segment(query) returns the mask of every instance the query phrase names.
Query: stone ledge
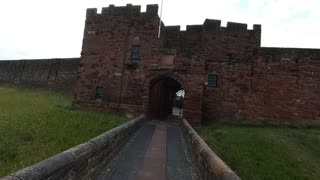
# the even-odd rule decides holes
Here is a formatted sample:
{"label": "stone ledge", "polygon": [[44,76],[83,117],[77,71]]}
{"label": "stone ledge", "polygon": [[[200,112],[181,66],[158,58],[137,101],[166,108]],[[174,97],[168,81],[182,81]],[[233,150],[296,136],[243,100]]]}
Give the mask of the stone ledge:
{"label": "stone ledge", "polygon": [[130,137],[130,135],[140,127],[144,120],[144,116],[141,116],[98,136],[92,139],[85,143],[78,145],[58,154],[40,162],[30,166],[22,169],[18,171],[0,179],[3,180],[11,180],[26,179],[30,180],[49,179],[85,179],[94,177],[95,173],[113,157],[118,151],[127,141]]}
{"label": "stone ledge", "polygon": [[184,118],[180,123],[180,127],[184,136],[188,150],[192,160],[192,163],[198,174],[201,179],[208,180],[216,179],[221,180],[240,180],[240,177],[227,166],[211,149],[205,142]]}

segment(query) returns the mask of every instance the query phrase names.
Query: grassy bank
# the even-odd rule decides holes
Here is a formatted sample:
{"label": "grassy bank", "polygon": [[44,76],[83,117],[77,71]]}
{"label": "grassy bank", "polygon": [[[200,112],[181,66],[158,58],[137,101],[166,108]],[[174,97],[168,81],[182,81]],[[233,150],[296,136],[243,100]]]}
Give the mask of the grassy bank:
{"label": "grassy bank", "polygon": [[244,180],[291,180],[295,179],[300,180],[320,180],[320,128],[304,128],[281,126],[238,124],[230,124],[212,123],[197,130],[213,150]]}
{"label": "grassy bank", "polygon": [[54,92],[42,90],[20,89],[4,87],[0,87],[0,177],[6,175],[19,169],[37,162],[90,139],[112,128],[117,126],[126,121],[125,117],[114,114],[81,110],[73,109],[71,106],[72,97],[69,95],[61,94]]}

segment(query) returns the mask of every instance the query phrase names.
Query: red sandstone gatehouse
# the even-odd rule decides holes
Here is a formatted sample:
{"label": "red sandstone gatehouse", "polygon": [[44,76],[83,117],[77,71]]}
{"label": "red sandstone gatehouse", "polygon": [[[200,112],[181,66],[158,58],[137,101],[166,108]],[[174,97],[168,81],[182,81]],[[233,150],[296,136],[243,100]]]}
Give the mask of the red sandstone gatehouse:
{"label": "red sandstone gatehouse", "polygon": [[244,119],[249,120],[307,120],[320,121],[320,50],[312,49],[277,48],[268,48],[260,47],[261,35],[261,25],[254,25],[252,29],[248,29],[246,24],[228,22],[226,27],[221,27],[221,21],[217,20],[206,19],[202,25],[189,25],[185,31],[181,31],[179,26],[165,26],[162,22],[161,31],[161,37],[158,39],[158,31],[159,21],[157,5],[148,5],[146,12],[140,12],[140,6],[128,5],[124,7],[110,6],[102,9],[102,14],[97,14],[97,9],[88,9],[87,13],[80,64],[75,92],[74,103],[84,107],[126,112],[134,114],[144,113],[150,117],[165,117],[171,112],[173,98],[176,92],[182,89],[185,90],[184,107],[183,115],[192,125],[198,125],[203,120],[227,119],[232,120]]}

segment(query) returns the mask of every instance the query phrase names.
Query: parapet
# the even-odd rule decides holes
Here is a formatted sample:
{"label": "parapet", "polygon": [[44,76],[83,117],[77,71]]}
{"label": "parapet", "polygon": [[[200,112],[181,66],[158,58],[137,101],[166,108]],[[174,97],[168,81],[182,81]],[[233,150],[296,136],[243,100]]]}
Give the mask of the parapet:
{"label": "parapet", "polygon": [[253,26],[253,30],[256,31],[260,31],[261,33],[261,25],[255,24]]}
{"label": "parapet", "polygon": [[238,30],[240,31],[247,30],[247,24],[239,23],[232,22],[228,22],[227,24],[227,28],[225,29],[230,30]]}
{"label": "parapet", "polygon": [[[186,32],[231,32],[239,32],[250,31],[261,32],[261,25],[256,25],[256,23],[253,27],[253,29],[248,29],[248,28],[247,24],[240,23],[230,22],[227,23],[227,27],[222,27],[221,24],[221,20],[210,19],[206,19],[202,25],[187,25],[186,28]],[[180,28],[180,26],[168,26],[164,27],[165,31],[171,32],[176,31],[181,31]]]}
{"label": "parapet", "polygon": [[126,6],[122,6],[116,7],[113,5],[109,5],[109,7],[106,7],[102,8],[102,12],[100,12],[104,15],[128,15],[139,14],[141,10],[141,6],[134,6],[131,4],[127,4]]}
{"label": "parapet", "polygon": [[316,56],[320,56],[320,49],[304,48],[290,48],[272,47],[261,47],[259,50],[259,54],[262,55],[294,55],[305,56],[309,56],[313,55]]}
{"label": "parapet", "polygon": [[88,8],[86,13],[86,17],[88,17],[93,16],[97,14],[97,8]]}
{"label": "parapet", "polygon": [[204,30],[208,31],[213,30],[219,30],[221,26],[221,20],[207,19],[206,19],[203,25],[204,29]]}
{"label": "parapet", "polygon": [[[210,19],[206,19],[203,25],[204,29],[204,31],[231,31],[235,32],[240,31],[248,31],[251,29],[248,29],[248,25],[243,23],[229,22],[227,22],[227,27],[222,27],[221,25],[221,21],[219,20]],[[259,25],[255,24],[254,26],[253,24],[253,29],[251,30],[259,32],[261,31],[261,25]]]}
{"label": "parapet", "polygon": [[179,26],[165,26],[164,28],[166,29],[164,30],[170,32],[175,31],[180,31],[181,27]]}
{"label": "parapet", "polygon": [[154,5],[147,5],[147,8],[146,13],[148,14],[157,15],[158,13],[158,8],[159,8],[157,4],[152,4]]}
{"label": "parapet", "polygon": [[188,32],[202,32],[203,30],[203,25],[187,25],[186,30]]}
{"label": "parapet", "polygon": [[[128,4],[125,6],[119,6],[109,5],[109,7],[103,7],[101,13],[103,15],[122,16],[127,16],[143,14],[152,15],[157,15],[158,13],[158,5],[156,4],[151,5],[147,5],[147,8],[145,13],[142,13],[141,10],[141,6],[131,5],[133,4]],[[88,10],[87,8],[87,12],[86,16],[89,17],[99,15],[96,8],[89,8]]]}
{"label": "parapet", "polygon": [[[127,17],[143,15],[158,16],[158,10],[159,8],[157,4],[147,5],[146,11],[145,13],[141,13],[141,6],[137,6],[130,4],[125,5],[127,6],[119,6],[109,5],[109,7],[106,7],[102,8],[102,10],[101,14],[97,14],[97,10],[98,9],[94,8],[87,9],[87,17],[93,17],[97,15],[101,15],[122,16],[129,16]],[[255,25],[254,24],[253,29],[248,29],[248,25],[246,24],[241,23],[229,22],[227,23],[227,27],[222,27],[221,24],[221,20],[210,19],[206,19],[202,25],[188,25],[186,29],[187,32],[200,32],[204,31],[208,32],[213,31],[239,32],[250,31],[261,32],[261,25]],[[170,26],[168,27],[164,27],[165,31],[181,31],[179,26]]]}

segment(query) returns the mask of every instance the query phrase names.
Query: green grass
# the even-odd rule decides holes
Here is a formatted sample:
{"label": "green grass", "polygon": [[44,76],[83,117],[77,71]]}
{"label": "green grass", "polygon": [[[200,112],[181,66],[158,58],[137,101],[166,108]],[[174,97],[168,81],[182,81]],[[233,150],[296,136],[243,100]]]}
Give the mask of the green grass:
{"label": "green grass", "polygon": [[320,179],[320,127],[308,128],[304,128],[284,126],[239,124],[217,123],[212,123],[197,129],[198,133],[202,136],[211,148],[244,180],[316,180]]}
{"label": "green grass", "polygon": [[127,117],[109,113],[97,112],[75,109],[71,107],[72,96],[44,90],[26,89],[20,89],[5,87],[0,87],[0,177],[6,175],[24,167],[40,161],[67,149],[76,145],[84,142],[104,132],[125,122]]}

